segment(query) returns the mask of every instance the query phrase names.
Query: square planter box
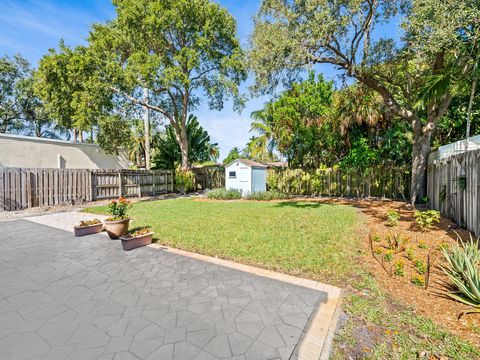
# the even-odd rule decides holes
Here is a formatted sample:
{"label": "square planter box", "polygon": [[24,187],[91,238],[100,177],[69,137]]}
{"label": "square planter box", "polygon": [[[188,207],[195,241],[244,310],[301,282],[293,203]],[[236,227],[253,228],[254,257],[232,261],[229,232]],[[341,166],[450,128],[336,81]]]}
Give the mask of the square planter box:
{"label": "square planter box", "polygon": [[103,228],[103,223],[98,223],[100,224],[96,224],[82,227],[76,226],[74,228],[74,232],[76,237],[80,237],[84,236],[98,233],[102,232]]}
{"label": "square planter box", "polygon": [[153,232],[147,234],[135,237],[129,238],[123,236],[121,237],[120,238],[122,242],[123,249],[127,251],[140,247],[146,246],[152,244]]}

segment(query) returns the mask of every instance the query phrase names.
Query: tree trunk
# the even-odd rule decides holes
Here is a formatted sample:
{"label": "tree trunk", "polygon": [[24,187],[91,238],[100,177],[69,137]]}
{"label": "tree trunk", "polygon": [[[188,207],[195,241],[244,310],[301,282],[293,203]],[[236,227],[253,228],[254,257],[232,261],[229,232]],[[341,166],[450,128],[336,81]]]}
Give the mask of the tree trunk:
{"label": "tree trunk", "polygon": [[[148,107],[144,107],[144,130],[145,152],[145,166],[146,170],[150,170],[151,166],[150,161],[151,163],[150,156],[150,128],[149,115],[149,111]],[[142,89],[143,90],[144,101],[147,105],[149,101],[149,92],[147,88]]]}
{"label": "tree trunk", "polygon": [[77,129],[74,128],[73,131],[73,142],[76,142],[74,143],[78,142],[78,134]]}
{"label": "tree trunk", "polygon": [[79,140],[82,144],[84,141],[83,134],[83,130],[79,130]]}
{"label": "tree trunk", "polygon": [[182,161],[181,165],[182,169],[187,169],[189,165],[188,150],[188,142],[186,130],[185,126],[183,126],[180,130],[180,137],[179,144],[181,152]]}
{"label": "tree trunk", "polygon": [[430,143],[431,141],[431,131],[426,134],[414,135],[412,158],[411,190],[411,204],[414,205],[416,201],[420,199],[426,195],[426,173],[428,162],[428,157],[431,147]]}

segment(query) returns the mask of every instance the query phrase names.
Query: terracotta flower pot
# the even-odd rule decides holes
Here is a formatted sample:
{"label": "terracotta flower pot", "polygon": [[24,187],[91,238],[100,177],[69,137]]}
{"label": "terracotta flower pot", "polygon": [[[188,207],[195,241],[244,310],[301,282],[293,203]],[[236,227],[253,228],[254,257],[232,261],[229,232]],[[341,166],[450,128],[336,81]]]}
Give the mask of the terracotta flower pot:
{"label": "terracotta flower pot", "polygon": [[87,226],[75,226],[74,228],[74,232],[76,237],[80,237],[93,234],[100,233],[103,229],[103,224],[101,223],[97,223],[99,224],[95,224]]}
{"label": "terracotta flower pot", "polygon": [[126,235],[128,231],[130,218],[126,218],[128,219],[116,220],[105,220],[105,224],[106,230],[108,234],[111,239],[117,239],[122,236]]}
{"label": "terracotta flower pot", "polygon": [[125,236],[120,237],[120,238],[122,242],[123,249],[127,251],[140,247],[150,245],[152,242],[153,234],[155,233],[151,232],[150,233],[134,237],[123,237]]}

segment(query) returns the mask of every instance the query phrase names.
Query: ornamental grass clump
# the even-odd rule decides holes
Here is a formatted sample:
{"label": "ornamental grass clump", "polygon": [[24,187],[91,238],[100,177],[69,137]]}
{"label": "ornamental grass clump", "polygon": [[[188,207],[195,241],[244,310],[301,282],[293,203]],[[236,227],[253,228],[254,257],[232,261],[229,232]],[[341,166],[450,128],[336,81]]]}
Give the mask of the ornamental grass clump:
{"label": "ornamental grass clump", "polygon": [[222,200],[232,200],[241,199],[242,195],[242,194],[240,190],[232,189],[218,188],[220,189],[215,189],[208,191],[207,196],[207,198],[211,199]]}
{"label": "ornamental grass clump", "polygon": [[469,313],[480,313],[480,259],[479,240],[474,241],[472,237],[469,242],[464,242],[459,238],[461,244],[457,244],[451,248],[443,250],[443,254],[447,262],[447,266],[443,267],[443,270],[449,278],[452,283],[452,291],[445,293],[451,298],[467,305],[474,307],[474,309],[463,312],[460,316]]}
{"label": "ornamental grass clump", "polygon": [[110,213],[111,217],[106,220],[108,221],[114,221],[126,219],[128,218],[127,213],[128,210],[131,206],[130,202],[121,196],[118,200],[112,200],[108,205],[108,212]]}
{"label": "ornamental grass clump", "polygon": [[252,200],[263,201],[280,200],[287,199],[288,195],[282,193],[276,190],[269,190],[271,191],[258,192],[254,192],[248,195],[246,199]]}

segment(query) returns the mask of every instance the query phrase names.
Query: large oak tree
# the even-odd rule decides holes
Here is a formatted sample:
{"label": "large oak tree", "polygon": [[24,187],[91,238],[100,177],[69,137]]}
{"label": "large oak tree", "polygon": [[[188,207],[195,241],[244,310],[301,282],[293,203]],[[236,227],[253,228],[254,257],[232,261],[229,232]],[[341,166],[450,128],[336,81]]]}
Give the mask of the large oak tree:
{"label": "large oak tree", "polygon": [[161,116],[172,127],[181,150],[183,169],[191,164],[188,157],[188,140],[186,129],[188,114],[197,107],[204,98],[208,99],[210,109],[223,109],[225,99],[233,98],[234,106],[241,108],[243,100],[239,92],[239,85],[246,77],[244,57],[237,35],[236,21],[226,9],[210,0],[113,0],[117,17],[108,23],[94,25],[90,35],[84,61],[76,61],[84,65],[87,71],[71,71],[72,82],[84,88],[77,94],[75,114],[103,108],[98,105],[93,105],[92,92],[100,101],[106,93],[111,99],[124,101],[141,106]]}
{"label": "large oak tree", "polygon": [[[304,67],[319,64],[332,64],[346,76],[355,79],[379,93],[389,113],[410,123],[413,130],[413,152],[411,201],[414,202],[421,193],[424,183],[431,138],[437,124],[445,113],[462,80],[469,76],[474,61],[472,54],[476,54],[480,10],[478,1],[469,0],[277,0],[264,0],[256,20],[252,40],[251,62],[256,76],[255,90],[263,92],[273,90],[281,80],[290,80]],[[404,37],[399,41],[374,34],[384,24],[396,21],[401,16]]]}

